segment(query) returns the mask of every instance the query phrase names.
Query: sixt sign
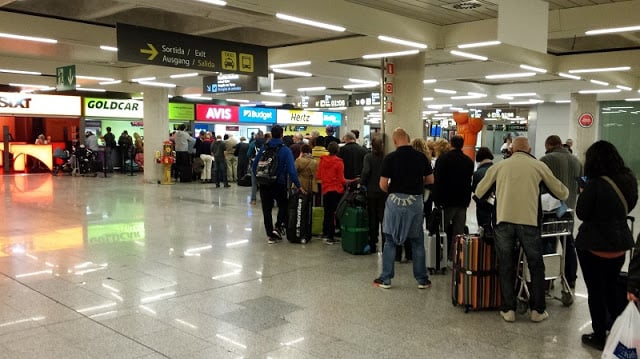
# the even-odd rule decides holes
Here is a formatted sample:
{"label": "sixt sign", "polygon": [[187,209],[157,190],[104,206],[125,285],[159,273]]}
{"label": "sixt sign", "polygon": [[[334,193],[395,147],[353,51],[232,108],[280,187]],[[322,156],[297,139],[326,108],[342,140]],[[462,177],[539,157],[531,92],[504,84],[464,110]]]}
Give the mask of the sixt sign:
{"label": "sixt sign", "polygon": [[30,107],[30,102],[33,100],[29,97],[16,97],[12,98],[6,97],[0,97],[0,108],[20,108],[29,109]]}
{"label": "sixt sign", "polygon": [[277,116],[277,110],[273,109],[261,108],[256,108],[240,107],[240,123],[256,123],[275,124]]}
{"label": "sixt sign", "polygon": [[71,116],[81,116],[81,97],[73,96],[63,96],[51,95],[14,93],[4,92],[0,92],[0,114],[19,115],[48,115]]}

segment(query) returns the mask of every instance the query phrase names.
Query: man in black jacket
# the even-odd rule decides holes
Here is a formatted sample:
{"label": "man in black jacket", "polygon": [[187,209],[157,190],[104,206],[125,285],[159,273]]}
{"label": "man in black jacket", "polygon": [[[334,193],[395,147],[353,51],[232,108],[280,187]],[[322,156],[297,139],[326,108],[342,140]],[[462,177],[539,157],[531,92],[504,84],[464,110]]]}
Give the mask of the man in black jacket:
{"label": "man in black jacket", "polygon": [[464,144],[464,140],[462,136],[456,135],[451,138],[450,142],[451,146],[451,150],[441,155],[438,159],[435,166],[435,179],[433,193],[435,204],[444,207],[444,229],[447,233],[447,245],[449,259],[451,256],[451,248],[452,238],[459,234],[463,234],[466,221],[466,212],[471,200],[472,178],[474,170],[474,162],[461,151]]}
{"label": "man in black jacket", "polygon": [[348,181],[359,177],[362,171],[363,161],[366,154],[366,149],[356,143],[355,135],[351,132],[348,132],[343,138],[345,145],[340,148],[338,155],[344,162],[344,176]]}

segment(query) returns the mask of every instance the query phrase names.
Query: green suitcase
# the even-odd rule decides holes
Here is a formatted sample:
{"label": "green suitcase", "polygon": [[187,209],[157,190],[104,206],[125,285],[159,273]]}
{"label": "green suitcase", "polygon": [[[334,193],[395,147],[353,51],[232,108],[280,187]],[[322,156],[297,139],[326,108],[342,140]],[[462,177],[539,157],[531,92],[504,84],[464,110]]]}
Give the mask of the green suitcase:
{"label": "green suitcase", "polygon": [[324,212],[324,208],[322,207],[313,207],[312,210],[312,229],[311,231],[312,235],[318,236],[322,235],[323,225]]}
{"label": "green suitcase", "polygon": [[346,207],[343,215],[340,220],[341,226],[341,239],[342,249],[346,252],[353,254],[366,254],[370,253],[369,239],[368,234],[369,230],[368,226],[367,209],[360,207]]}

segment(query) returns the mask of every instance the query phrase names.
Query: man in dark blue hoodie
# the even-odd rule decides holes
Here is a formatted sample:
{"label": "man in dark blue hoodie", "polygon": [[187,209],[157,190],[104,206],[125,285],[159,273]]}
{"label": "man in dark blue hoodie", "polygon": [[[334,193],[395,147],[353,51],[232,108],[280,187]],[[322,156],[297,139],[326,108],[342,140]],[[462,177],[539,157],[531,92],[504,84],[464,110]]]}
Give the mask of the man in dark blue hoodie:
{"label": "man in dark blue hoodie", "polygon": [[[281,240],[286,230],[287,218],[287,188],[288,178],[299,190],[303,191],[296,172],[294,159],[291,151],[288,147],[284,145],[282,140],[283,130],[281,126],[276,125],[271,128],[272,137],[258,153],[252,165],[252,170],[255,175],[259,161],[266,148],[271,148],[278,147],[277,152],[278,162],[276,183],[268,184],[262,184],[259,186],[265,229],[268,236],[268,244],[276,243]],[[272,213],[274,199],[278,206],[278,211],[276,223],[274,228]]]}

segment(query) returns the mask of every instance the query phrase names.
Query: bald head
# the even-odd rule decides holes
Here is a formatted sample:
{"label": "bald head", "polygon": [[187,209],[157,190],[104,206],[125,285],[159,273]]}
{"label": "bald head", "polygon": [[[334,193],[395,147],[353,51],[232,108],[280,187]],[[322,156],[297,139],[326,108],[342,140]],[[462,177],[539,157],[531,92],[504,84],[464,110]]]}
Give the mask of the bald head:
{"label": "bald head", "polygon": [[398,127],[393,131],[392,138],[395,146],[398,147],[408,145],[410,144],[410,138],[406,131],[402,128]]}
{"label": "bald head", "polygon": [[529,144],[528,139],[527,137],[519,136],[514,139],[513,138],[512,147],[513,152],[515,152],[520,151],[529,153],[530,152],[530,148]]}

